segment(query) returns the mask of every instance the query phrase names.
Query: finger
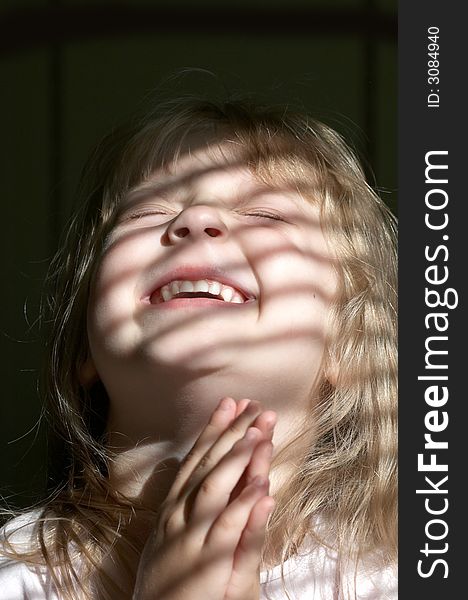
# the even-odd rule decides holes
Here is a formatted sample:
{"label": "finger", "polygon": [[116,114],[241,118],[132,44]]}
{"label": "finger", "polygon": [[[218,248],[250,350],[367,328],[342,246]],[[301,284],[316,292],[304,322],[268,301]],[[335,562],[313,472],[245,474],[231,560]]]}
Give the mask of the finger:
{"label": "finger", "polygon": [[168,499],[177,497],[190,476],[202,458],[213,444],[234,420],[237,406],[234,400],[230,397],[226,397],[221,400],[216,408],[213,412],[208,423],[201,433],[194,445],[187,455],[180,467],[175,480],[168,495]]}
{"label": "finger", "polygon": [[236,413],[236,417],[240,415],[246,408],[250,402],[250,399],[242,399],[237,402]]}
{"label": "finger", "polygon": [[[188,525],[194,524],[200,536],[203,530],[207,531],[219,515],[229,503],[232,491],[243,474],[251,459],[257,445],[261,438],[261,433],[258,429],[251,427],[247,431],[244,437],[235,444],[230,452],[224,456],[216,466],[206,477],[193,495],[193,500],[186,516]],[[191,499],[186,499],[188,505]]]}
{"label": "finger", "polygon": [[244,479],[246,485],[250,484],[256,477],[268,478],[271,465],[273,450],[273,446],[270,440],[264,440],[256,446],[246,470]]}
{"label": "finger", "polygon": [[261,430],[264,435],[264,438],[270,440],[272,439],[275,426],[277,421],[277,417],[276,412],[269,410],[261,413],[254,422],[253,425]]}
{"label": "finger", "polygon": [[[236,552],[244,531],[250,519],[252,510],[258,501],[266,496],[268,487],[268,479],[258,478],[245,488],[236,500],[227,506],[213,523],[206,536],[205,544],[207,548],[215,549],[219,552]],[[259,520],[258,515],[255,516],[255,525]]]}
{"label": "finger", "polygon": [[190,494],[198,487],[208,474],[233,447],[233,445],[245,435],[248,429],[262,411],[259,403],[255,401],[251,401],[243,412],[235,419],[231,423],[221,434],[208,451],[200,458],[198,463],[186,481],[184,488],[180,491],[180,497],[186,497]]}
{"label": "finger", "polygon": [[257,477],[268,478],[270,470],[273,451],[273,446],[270,440],[267,439],[260,442],[255,449],[245,471],[233,490],[231,494],[230,501],[233,501],[242,491],[250,483]]}
{"label": "finger", "polygon": [[[254,426],[259,428],[260,430],[264,432],[266,438],[271,439],[272,437],[274,427],[276,423],[276,413],[273,411],[265,411],[259,415],[253,424]],[[237,404],[236,417],[240,415],[246,408],[251,401],[248,399],[240,399]]]}
{"label": "finger", "polygon": [[[232,576],[235,587],[238,588],[248,583],[251,578],[257,576],[260,565],[262,551],[265,539],[267,522],[269,517],[273,510],[275,504],[273,498],[269,496],[262,496],[256,503],[252,509],[245,527],[243,531],[234,555],[233,570]],[[243,597],[241,593],[239,597]]]}

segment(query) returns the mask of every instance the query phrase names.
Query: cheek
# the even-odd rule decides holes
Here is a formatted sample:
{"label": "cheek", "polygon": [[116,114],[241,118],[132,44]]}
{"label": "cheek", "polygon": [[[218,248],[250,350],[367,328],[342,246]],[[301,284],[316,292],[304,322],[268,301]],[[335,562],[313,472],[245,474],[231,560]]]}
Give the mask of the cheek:
{"label": "cheek", "polygon": [[96,288],[100,294],[105,293],[112,293],[113,290],[122,287],[131,285],[135,278],[148,263],[154,255],[155,242],[150,234],[138,230],[121,236],[110,245],[102,256],[95,278]]}
{"label": "cheek", "polygon": [[92,347],[103,347],[115,349],[120,346],[124,348],[134,341],[136,333],[133,317],[138,306],[138,275],[143,267],[143,259],[149,255],[141,251],[141,247],[127,242],[117,243],[105,253],[93,279],[88,309],[88,333]]}
{"label": "cheek", "polygon": [[[268,249],[258,254],[255,266],[260,284],[259,325],[256,336],[269,341],[271,353],[280,353],[283,366],[301,381],[302,368],[310,375],[311,365],[319,365],[328,335],[330,309],[337,293],[338,283],[333,261],[329,255],[323,238],[313,237],[314,246],[304,235],[296,238],[281,239],[265,238],[268,242]],[[274,355],[271,363],[276,365]]]}
{"label": "cheek", "polygon": [[273,240],[262,248],[262,252],[258,252],[254,267],[261,288],[262,304],[263,308],[282,311],[292,319],[300,321],[315,316],[326,317],[337,291],[337,279],[331,258],[326,253],[324,247],[316,248],[309,247],[306,251],[301,246],[283,238],[273,243]]}
{"label": "cheek", "polygon": [[127,304],[129,303],[129,290],[131,289],[132,273],[132,266],[128,261],[124,254],[114,251],[107,254],[103,259],[95,275],[92,286],[91,301],[92,314],[98,322],[124,315],[128,310]]}
{"label": "cheek", "polygon": [[288,273],[285,285],[275,284],[265,296],[265,301],[263,305],[263,314],[279,333],[289,339],[294,338],[300,342],[300,346],[306,349],[321,347],[327,335],[331,300],[327,278],[330,275],[318,267],[314,268],[309,265],[304,265],[302,261],[291,261],[286,262],[286,271],[280,270]]}

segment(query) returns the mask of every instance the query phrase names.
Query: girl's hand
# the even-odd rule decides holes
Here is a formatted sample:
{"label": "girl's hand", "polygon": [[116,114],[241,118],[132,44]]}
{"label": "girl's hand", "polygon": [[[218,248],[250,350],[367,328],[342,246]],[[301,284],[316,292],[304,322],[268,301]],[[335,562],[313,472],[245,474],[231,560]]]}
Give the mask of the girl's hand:
{"label": "girl's hand", "polygon": [[268,493],[269,483],[268,478],[272,452],[271,440],[276,419],[275,412],[263,411],[259,403],[247,400],[236,402],[231,398],[224,398],[212,415],[209,422],[181,466],[164,504],[157,529],[150,536],[143,551],[138,570],[134,600],[259,600],[259,567],[267,520],[275,503]]}

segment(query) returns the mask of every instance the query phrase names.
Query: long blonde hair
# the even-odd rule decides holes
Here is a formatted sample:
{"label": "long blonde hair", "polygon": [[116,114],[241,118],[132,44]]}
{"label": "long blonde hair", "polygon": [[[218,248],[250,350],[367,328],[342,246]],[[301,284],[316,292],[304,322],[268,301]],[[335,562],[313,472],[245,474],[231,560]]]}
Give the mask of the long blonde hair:
{"label": "long blonde hair", "polygon": [[[324,124],[284,107],[265,106],[245,98],[213,102],[189,96],[159,103],[153,110],[106,137],[96,148],[85,167],[78,196],[78,209],[69,226],[48,273],[52,291],[48,298],[46,322],[51,326],[43,390],[51,429],[51,454],[50,485],[52,492],[43,507],[37,531],[38,547],[27,558],[48,564],[56,585],[72,599],[88,585],[82,573],[95,571],[117,540],[125,537],[125,525],[139,508],[111,488],[106,475],[111,454],[106,446],[105,431],[108,397],[101,383],[86,388],[80,384],[80,368],[87,359],[86,310],[91,280],[120,200],[130,188],[148,177],[156,168],[177,160],[186,141],[200,135],[207,141],[232,144],[235,153],[261,180],[293,184],[309,202],[320,203],[322,228],[335,255],[340,286],[323,363],[323,376],[315,392],[318,402],[299,436],[308,449],[291,482],[278,492],[266,542],[280,535],[283,561],[295,553],[310,531],[320,542],[333,545],[340,556],[355,560],[370,553],[379,553],[383,562],[394,560],[396,551],[396,256],[394,217],[366,182],[358,161],[339,135]],[[80,573],[75,568],[70,543],[82,556]],[[313,524],[318,514],[327,525],[325,532],[314,531]]]}

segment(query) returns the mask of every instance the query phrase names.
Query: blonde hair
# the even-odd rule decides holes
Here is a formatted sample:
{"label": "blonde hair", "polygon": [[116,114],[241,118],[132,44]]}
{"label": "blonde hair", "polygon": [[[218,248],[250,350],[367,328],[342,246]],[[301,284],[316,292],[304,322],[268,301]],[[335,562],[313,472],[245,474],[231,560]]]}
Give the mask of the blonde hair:
{"label": "blonde hair", "polygon": [[[140,508],[111,489],[106,475],[111,456],[104,437],[108,397],[100,382],[88,388],[81,386],[79,372],[87,357],[86,311],[91,279],[112,226],[116,207],[131,187],[148,178],[155,168],[175,162],[188,141],[200,137],[208,143],[228,143],[237,159],[245,163],[263,181],[293,185],[307,201],[320,203],[322,228],[335,255],[340,284],[323,363],[324,376],[314,393],[320,399],[299,437],[290,444],[304,443],[308,449],[291,482],[277,493],[275,512],[270,520],[267,541],[280,536],[283,561],[295,553],[309,532],[321,543],[333,546],[343,560],[356,560],[374,552],[384,563],[394,560],[396,552],[396,254],[394,217],[366,182],[358,161],[339,135],[330,128],[298,112],[281,107],[264,106],[246,98],[215,102],[189,97],[159,103],[151,112],[110,134],[96,148],[85,167],[80,188],[78,210],[69,225],[61,247],[51,264],[49,278],[53,289],[47,304],[50,333],[44,389],[52,436],[51,456],[58,458],[50,471],[52,494],[45,503],[37,529],[38,549],[30,553],[29,560],[45,560],[59,589],[66,590],[69,598],[79,597],[78,590],[87,590],[86,565],[94,573],[116,542],[125,543],[125,525]],[[84,558],[84,571],[76,571],[70,543]],[[320,532],[313,523],[320,516]]]}

